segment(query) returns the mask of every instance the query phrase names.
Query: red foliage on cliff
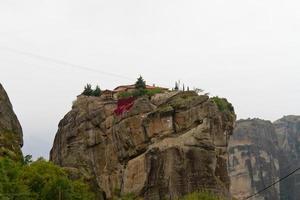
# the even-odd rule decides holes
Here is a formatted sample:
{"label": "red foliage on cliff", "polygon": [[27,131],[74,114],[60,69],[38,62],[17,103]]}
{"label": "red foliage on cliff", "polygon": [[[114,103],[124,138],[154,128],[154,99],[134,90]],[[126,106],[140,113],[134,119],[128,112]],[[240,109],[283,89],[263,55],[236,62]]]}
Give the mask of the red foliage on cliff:
{"label": "red foliage on cliff", "polygon": [[120,115],[127,111],[129,111],[132,107],[134,103],[135,98],[133,97],[129,97],[131,98],[122,99],[118,100],[117,104],[117,108],[114,111],[114,112],[116,115]]}

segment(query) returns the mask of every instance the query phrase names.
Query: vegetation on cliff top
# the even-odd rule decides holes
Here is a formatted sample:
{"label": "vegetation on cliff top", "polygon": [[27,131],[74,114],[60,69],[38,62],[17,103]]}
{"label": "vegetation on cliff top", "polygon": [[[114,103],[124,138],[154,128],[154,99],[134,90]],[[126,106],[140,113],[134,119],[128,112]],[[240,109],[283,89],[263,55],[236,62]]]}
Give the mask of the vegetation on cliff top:
{"label": "vegetation on cliff top", "polygon": [[213,101],[218,107],[218,109],[222,112],[227,112],[234,113],[234,108],[231,103],[228,102],[226,98],[221,98],[217,96],[211,98]]}
{"label": "vegetation on cliff top", "polygon": [[138,89],[146,89],[146,83],[141,75],[140,75],[135,84],[135,88]]}
{"label": "vegetation on cliff top", "polygon": [[150,89],[137,89],[131,92],[121,92],[118,96],[119,99],[130,98],[128,97],[133,97],[138,98],[136,97],[146,96],[146,95],[150,97],[154,95],[162,92],[163,91],[159,88],[155,88],[157,89],[148,90]]}
{"label": "vegetation on cliff top", "polygon": [[0,200],[9,200],[13,199],[20,200],[51,200],[55,199],[74,200],[90,200],[94,199],[94,194],[90,192],[89,187],[80,180],[74,181],[69,179],[65,171],[61,168],[51,163],[41,159],[31,163],[30,157],[26,156],[23,163],[14,161],[8,158],[0,158]]}
{"label": "vegetation on cliff top", "polygon": [[146,95],[150,97],[154,95],[162,92],[163,91],[159,88],[151,89],[151,90],[146,88],[146,80],[145,82],[142,76],[139,76],[139,77],[135,83],[134,86],[135,86],[135,90],[133,91],[125,91],[118,94],[118,98],[121,99],[132,97],[138,98],[136,97],[144,96]]}
{"label": "vegetation on cliff top", "polygon": [[96,96],[96,97],[100,96],[102,92],[99,86],[97,85],[95,89],[93,91],[91,84],[87,84],[84,88],[84,92],[83,90],[82,95],[89,96]]}

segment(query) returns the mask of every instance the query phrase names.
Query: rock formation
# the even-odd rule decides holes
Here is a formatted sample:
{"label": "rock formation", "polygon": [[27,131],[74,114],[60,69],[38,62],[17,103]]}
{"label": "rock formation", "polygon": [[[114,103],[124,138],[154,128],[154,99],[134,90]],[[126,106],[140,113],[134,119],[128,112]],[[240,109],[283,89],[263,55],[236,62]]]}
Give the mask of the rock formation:
{"label": "rock formation", "polygon": [[59,126],[50,155],[51,161],[70,170],[75,174],[80,173],[100,191],[99,199],[110,198],[117,192],[124,194],[133,193],[146,199],[172,199],[200,189],[208,189],[223,195],[228,195],[228,189],[230,184],[227,169],[227,145],[229,137],[232,133],[236,114],[232,112],[219,111],[218,106],[207,96],[201,95],[191,92],[169,92],[156,95],[150,98],[146,97],[141,97],[135,100],[133,107],[127,112],[119,116],[113,114],[118,102],[110,98],[79,96],[74,103],[71,111],[60,121]]}
{"label": "rock formation", "polygon": [[[286,116],[274,122],[274,126],[277,134],[279,147],[281,151],[279,162],[280,162],[280,176],[283,177],[289,173],[300,167],[300,116]],[[298,200],[300,196],[300,170],[294,174],[280,183],[280,192],[281,200]]]}
{"label": "rock formation", "polygon": [[[257,119],[249,120],[241,120],[236,123],[236,127],[233,135],[230,139],[229,146],[229,170],[231,181],[231,192],[237,199],[242,199],[264,188],[274,182],[292,172],[300,166],[300,116],[286,116],[272,123],[267,121]],[[300,193],[300,171],[299,171],[262,193],[255,196],[255,199],[268,199],[295,200],[299,199]]]}
{"label": "rock formation", "polygon": [[[229,172],[231,180],[231,194],[238,199],[243,199],[253,194],[278,180],[280,174],[279,171],[279,154],[278,143],[274,127],[271,122],[258,119],[251,120],[241,120],[236,123],[236,127],[233,135],[230,139],[229,146]],[[278,184],[268,190],[254,197],[255,200],[278,200],[280,191]]]}
{"label": "rock formation", "polygon": [[13,108],[11,104],[7,94],[1,84],[0,85],[0,156],[8,156],[13,159],[20,159],[22,156],[21,148],[23,144],[23,140],[22,129],[18,120],[13,110]]}

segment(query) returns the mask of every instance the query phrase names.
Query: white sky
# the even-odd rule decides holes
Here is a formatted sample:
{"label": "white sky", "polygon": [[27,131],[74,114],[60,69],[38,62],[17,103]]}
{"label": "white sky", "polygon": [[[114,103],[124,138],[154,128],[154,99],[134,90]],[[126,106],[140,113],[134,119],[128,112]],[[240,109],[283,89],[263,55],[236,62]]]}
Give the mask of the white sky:
{"label": "white sky", "polygon": [[[0,0],[0,81],[8,92],[24,131],[25,145],[23,149],[24,154],[31,154],[35,157],[42,156],[47,158],[56,132],[58,122],[70,110],[72,102],[81,91],[86,83],[99,84],[102,89],[133,82],[138,75],[142,74],[149,84],[155,83],[164,86],[173,87],[175,80],[179,79],[187,85],[204,89],[214,95],[226,97],[234,104],[238,118],[258,117],[273,120],[289,114],[300,114],[300,55],[300,2],[295,0],[211,0],[207,1],[191,0],[112,0],[108,1],[98,0]],[[132,81],[118,77],[78,69],[12,51],[8,48],[52,58],[132,78]]]}

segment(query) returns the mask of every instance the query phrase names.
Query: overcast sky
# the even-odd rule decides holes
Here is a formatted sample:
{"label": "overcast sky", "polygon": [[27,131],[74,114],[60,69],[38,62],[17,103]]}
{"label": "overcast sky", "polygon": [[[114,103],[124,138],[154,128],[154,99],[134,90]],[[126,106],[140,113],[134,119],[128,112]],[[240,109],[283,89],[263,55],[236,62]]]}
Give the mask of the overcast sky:
{"label": "overcast sky", "polygon": [[[0,81],[8,92],[24,131],[25,145],[23,149],[24,154],[31,154],[35,157],[42,156],[47,158],[60,120],[71,108],[72,102],[81,91],[86,83],[99,84],[102,89],[107,88],[111,89],[120,84],[132,83],[140,73],[150,84],[155,83],[162,86],[173,87],[175,80],[180,80],[187,85],[204,89],[212,94],[228,98],[234,105],[238,118],[256,117],[273,120],[289,114],[300,114],[300,11],[300,2],[295,0],[211,0],[207,1],[191,0],[93,0],[0,0]],[[99,70],[103,73],[69,67],[68,63]],[[64,65],[55,60],[65,61]]]}

